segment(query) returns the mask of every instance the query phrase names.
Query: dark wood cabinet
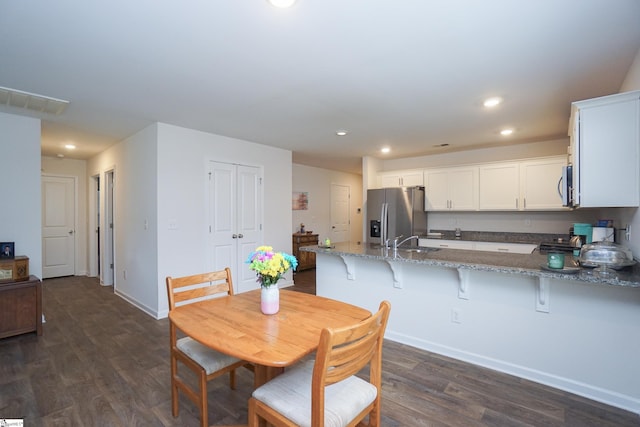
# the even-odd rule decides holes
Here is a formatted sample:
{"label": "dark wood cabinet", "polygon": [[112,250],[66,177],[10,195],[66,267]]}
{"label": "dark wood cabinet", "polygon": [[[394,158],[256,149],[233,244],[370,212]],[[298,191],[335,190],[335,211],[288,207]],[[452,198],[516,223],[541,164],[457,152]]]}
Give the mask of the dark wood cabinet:
{"label": "dark wood cabinet", "polygon": [[35,332],[39,335],[42,335],[42,287],[41,280],[35,276],[29,276],[28,280],[0,283],[0,338],[31,332]]}
{"label": "dark wood cabinet", "polygon": [[298,249],[303,246],[309,246],[318,245],[318,234],[300,233],[293,233],[293,255],[298,259],[298,271],[315,268],[316,262],[315,253],[311,252],[301,251]]}

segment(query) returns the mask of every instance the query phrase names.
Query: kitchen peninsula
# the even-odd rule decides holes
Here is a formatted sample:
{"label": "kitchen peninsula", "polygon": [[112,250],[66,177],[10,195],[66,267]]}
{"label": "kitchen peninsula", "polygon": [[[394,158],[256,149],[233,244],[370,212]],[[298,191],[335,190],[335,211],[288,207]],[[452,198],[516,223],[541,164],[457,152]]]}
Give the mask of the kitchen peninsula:
{"label": "kitchen peninsula", "polygon": [[537,251],[524,255],[450,249],[413,251],[388,249],[365,245],[338,243],[332,250],[311,246],[300,249],[316,253],[316,272],[317,294],[372,309],[383,299],[388,299],[394,307],[385,338],[519,376],[629,410],[640,413],[640,365],[636,362],[640,351],[640,335],[636,332],[640,321],[640,267],[617,272],[618,278],[602,279],[594,276],[591,269],[574,274],[561,274],[542,270],[547,258]]}

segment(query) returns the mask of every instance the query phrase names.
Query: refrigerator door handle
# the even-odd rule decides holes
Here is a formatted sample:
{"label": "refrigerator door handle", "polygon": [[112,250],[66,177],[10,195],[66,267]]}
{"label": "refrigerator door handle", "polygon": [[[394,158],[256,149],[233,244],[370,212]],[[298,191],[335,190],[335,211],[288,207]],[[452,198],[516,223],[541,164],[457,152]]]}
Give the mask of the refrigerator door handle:
{"label": "refrigerator door handle", "polygon": [[387,241],[388,237],[387,232],[388,234],[387,225],[388,203],[382,203],[381,210],[381,244],[386,246]]}

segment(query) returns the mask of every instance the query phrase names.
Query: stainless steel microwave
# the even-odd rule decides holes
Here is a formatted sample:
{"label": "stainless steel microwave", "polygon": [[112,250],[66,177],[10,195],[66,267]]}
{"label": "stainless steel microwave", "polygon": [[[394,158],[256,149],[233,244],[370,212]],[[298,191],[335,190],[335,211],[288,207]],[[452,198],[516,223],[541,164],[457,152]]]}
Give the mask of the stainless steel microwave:
{"label": "stainless steel microwave", "polygon": [[558,183],[558,191],[561,198],[563,206],[572,207],[574,206],[573,183],[573,167],[570,163],[569,165],[563,167],[562,172],[562,176]]}

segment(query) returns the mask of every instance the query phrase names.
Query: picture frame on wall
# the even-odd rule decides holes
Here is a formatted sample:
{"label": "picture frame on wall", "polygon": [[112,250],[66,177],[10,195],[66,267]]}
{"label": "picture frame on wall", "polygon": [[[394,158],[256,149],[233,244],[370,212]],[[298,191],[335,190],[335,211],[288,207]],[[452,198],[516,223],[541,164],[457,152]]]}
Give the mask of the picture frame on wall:
{"label": "picture frame on wall", "polygon": [[13,259],[15,256],[15,247],[14,242],[0,242],[0,259]]}
{"label": "picture frame on wall", "polygon": [[292,203],[292,210],[308,210],[309,196],[308,192],[293,192]]}

